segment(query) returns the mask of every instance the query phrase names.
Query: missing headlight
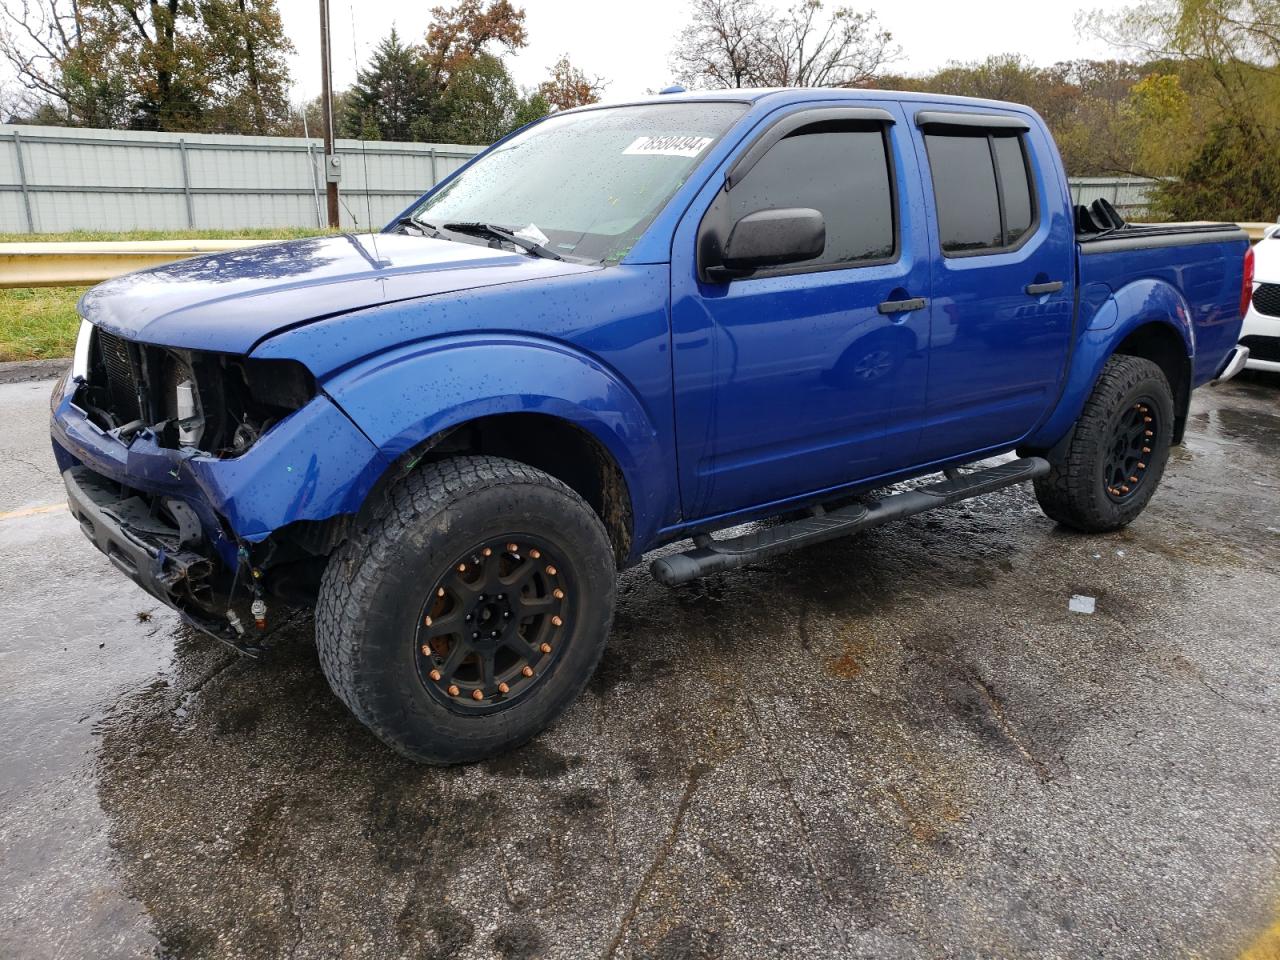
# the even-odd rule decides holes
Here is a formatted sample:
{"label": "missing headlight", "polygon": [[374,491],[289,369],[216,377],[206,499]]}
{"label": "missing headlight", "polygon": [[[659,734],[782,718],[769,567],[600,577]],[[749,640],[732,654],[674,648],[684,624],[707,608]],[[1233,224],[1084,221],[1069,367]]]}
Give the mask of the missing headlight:
{"label": "missing headlight", "polygon": [[165,350],[162,373],[165,425],[162,435],[172,445],[195,448],[218,457],[238,457],[247,451],[277,422],[303,406],[315,395],[314,379],[302,364],[288,360],[264,360],[201,352]]}

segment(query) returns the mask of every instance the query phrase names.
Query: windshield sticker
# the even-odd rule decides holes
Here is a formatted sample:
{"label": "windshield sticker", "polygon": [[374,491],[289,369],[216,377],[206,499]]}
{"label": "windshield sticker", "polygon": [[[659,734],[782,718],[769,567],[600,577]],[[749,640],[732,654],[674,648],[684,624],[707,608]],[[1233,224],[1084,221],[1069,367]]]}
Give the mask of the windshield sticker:
{"label": "windshield sticker", "polygon": [[714,139],[709,137],[678,135],[668,135],[666,136],[645,136],[637,138],[623,151],[623,155],[649,155],[687,157],[697,157]]}

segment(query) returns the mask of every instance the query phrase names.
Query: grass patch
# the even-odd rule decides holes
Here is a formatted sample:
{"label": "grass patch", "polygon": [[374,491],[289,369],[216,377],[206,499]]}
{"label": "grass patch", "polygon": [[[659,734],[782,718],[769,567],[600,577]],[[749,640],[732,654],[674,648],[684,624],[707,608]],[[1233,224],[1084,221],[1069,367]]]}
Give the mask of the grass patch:
{"label": "grass patch", "polygon": [[12,361],[69,357],[73,351],[80,320],[74,307],[85,287],[69,288],[24,288],[0,290],[0,361]]}
{"label": "grass patch", "polygon": [[9,243],[61,242],[122,241],[183,239],[254,239],[269,240],[294,239],[331,234],[338,232],[326,229],[281,227],[277,228],[256,228],[236,230],[176,230],[96,231],[78,231],[59,233],[0,233],[0,242]]}

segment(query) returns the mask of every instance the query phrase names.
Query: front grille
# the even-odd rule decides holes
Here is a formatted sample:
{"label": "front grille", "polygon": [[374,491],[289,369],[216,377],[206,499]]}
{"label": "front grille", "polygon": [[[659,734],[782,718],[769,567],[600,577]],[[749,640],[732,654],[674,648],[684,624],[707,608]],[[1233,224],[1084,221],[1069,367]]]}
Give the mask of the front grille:
{"label": "front grille", "polygon": [[1276,337],[1256,335],[1250,335],[1241,339],[1240,344],[1250,350],[1250,358],[1270,362],[1280,362],[1280,337]]}
{"label": "front grille", "polygon": [[135,376],[135,363],[132,348],[128,341],[99,329],[96,333],[98,349],[107,380],[106,386],[110,400],[110,412],[120,425],[142,419]]}
{"label": "front grille", "polygon": [[1254,307],[1259,313],[1270,316],[1280,317],[1280,284],[1272,283],[1262,283],[1255,289],[1252,298]]}

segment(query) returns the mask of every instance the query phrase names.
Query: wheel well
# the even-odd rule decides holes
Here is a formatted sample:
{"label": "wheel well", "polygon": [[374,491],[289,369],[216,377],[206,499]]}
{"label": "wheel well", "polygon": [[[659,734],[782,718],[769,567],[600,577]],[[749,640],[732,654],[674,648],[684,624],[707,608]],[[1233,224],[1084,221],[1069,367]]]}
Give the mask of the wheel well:
{"label": "wheel well", "polygon": [[1181,336],[1168,323],[1152,322],[1136,328],[1116,347],[1115,353],[1148,359],[1161,368],[1170,385],[1174,400],[1175,417],[1173,441],[1176,445],[1181,442],[1185,428],[1191,390],[1191,363]]}
{"label": "wheel well", "polygon": [[468,422],[435,437],[415,450],[410,461],[413,465],[459,455],[482,454],[508,458],[543,471],[564,483],[580,495],[603,521],[613,546],[617,563],[621,565],[630,554],[633,517],[629,490],[621,469],[604,445],[588,432],[566,421],[545,414],[517,413],[491,416]]}

